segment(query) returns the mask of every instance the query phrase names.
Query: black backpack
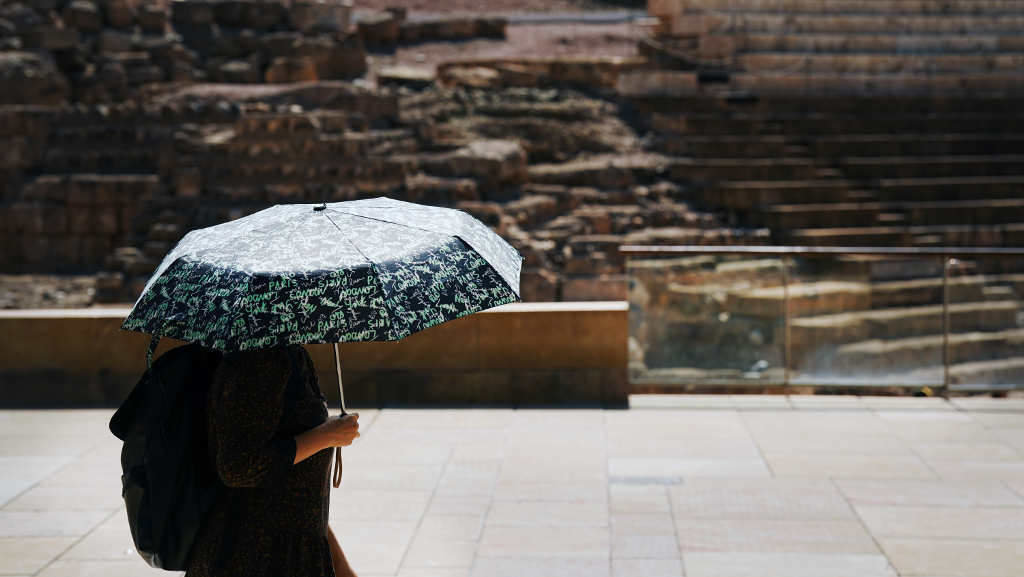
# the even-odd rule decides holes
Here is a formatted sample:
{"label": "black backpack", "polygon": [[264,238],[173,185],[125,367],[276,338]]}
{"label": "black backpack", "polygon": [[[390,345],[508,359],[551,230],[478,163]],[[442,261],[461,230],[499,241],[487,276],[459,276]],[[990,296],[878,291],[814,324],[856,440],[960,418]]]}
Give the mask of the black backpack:
{"label": "black backpack", "polygon": [[[124,442],[122,453],[122,494],[125,501],[131,533],[136,549],[149,565],[166,570],[181,571],[186,569],[189,553],[203,522],[223,487],[208,459],[206,421],[206,398],[213,373],[221,358],[221,354],[190,343],[171,350],[160,356],[147,370],[111,419],[109,426],[112,433]],[[147,359],[151,357],[155,339]]]}

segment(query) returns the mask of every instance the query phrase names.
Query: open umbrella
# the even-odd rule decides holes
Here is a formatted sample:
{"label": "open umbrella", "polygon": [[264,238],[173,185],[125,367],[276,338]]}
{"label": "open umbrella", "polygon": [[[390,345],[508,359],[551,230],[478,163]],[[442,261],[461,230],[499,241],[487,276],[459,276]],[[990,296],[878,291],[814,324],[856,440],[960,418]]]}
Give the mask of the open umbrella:
{"label": "open umbrella", "polygon": [[[224,353],[293,344],[333,343],[342,414],[346,412],[337,342],[394,341],[432,326],[488,308],[520,300],[519,281],[523,256],[481,222],[461,210],[427,206],[380,197],[339,203],[278,205],[236,220],[188,233],[163,259],[124,322],[121,328],[194,342]],[[336,454],[334,486],[340,485],[340,447]]]}

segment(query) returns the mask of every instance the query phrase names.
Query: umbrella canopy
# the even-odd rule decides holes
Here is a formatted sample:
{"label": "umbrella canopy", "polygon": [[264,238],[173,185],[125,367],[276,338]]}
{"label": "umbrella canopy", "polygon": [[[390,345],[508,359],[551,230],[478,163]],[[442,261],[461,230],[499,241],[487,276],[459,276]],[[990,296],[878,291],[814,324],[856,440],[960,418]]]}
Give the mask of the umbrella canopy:
{"label": "umbrella canopy", "polygon": [[394,341],[431,326],[495,306],[520,300],[519,281],[523,256],[487,226],[463,211],[422,205],[382,197],[338,203],[278,205],[237,220],[188,233],[160,263],[121,328],[194,342],[222,352],[267,348],[281,345],[370,341]]}

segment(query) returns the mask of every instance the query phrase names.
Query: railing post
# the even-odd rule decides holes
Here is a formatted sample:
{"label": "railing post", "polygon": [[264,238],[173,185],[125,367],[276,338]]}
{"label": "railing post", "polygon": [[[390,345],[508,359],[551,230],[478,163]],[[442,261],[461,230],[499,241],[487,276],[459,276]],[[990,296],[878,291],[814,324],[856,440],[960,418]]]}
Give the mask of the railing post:
{"label": "railing post", "polygon": [[784,344],[784,386],[788,389],[790,386],[791,377],[790,373],[791,359],[790,312],[789,283],[789,257],[786,255],[782,255],[782,273],[784,304]]}
{"label": "railing post", "polygon": [[951,353],[949,340],[950,330],[949,301],[949,271],[953,261],[946,255],[942,256],[943,279],[942,306],[943,328],[943,379],[942,394],[943,398],[949,398]]}

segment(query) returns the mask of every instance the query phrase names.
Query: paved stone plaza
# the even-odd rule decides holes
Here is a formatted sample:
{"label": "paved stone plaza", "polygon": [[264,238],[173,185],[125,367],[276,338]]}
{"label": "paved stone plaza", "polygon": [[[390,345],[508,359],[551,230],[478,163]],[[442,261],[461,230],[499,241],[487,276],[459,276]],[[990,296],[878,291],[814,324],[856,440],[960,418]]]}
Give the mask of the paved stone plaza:
{"label": "paved stone plaza", "polygon": [[[1024,572],[1024,399],[968,399],[724,396],[633,397],[631,409],[360,410],[363,435],[345,454],[345,479],[332,498],[331,522],[360,577],[678,576],[701,577],[1020,577]],[[121,506],[118,443],[105,429],[110,410],[0,411],[0,574],[49,577],[155,575],[134,553]]]}

